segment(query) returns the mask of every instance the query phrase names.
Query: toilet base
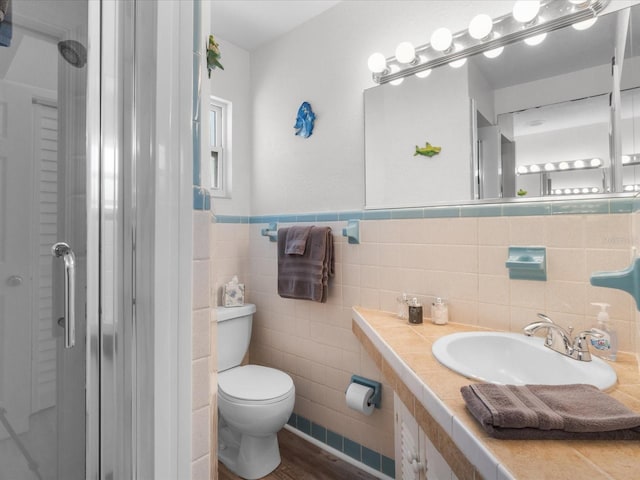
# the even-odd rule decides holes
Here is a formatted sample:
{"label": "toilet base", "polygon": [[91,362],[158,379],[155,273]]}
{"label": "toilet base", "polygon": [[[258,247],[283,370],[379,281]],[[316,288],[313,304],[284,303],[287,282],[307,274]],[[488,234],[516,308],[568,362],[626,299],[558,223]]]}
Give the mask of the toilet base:
{"label": "toilet base", "polygon": [[273,434],[259,437],[247,435],[240,435],[226,426],[219,429],[219,439],[218,458],[227,468],[237,475],[248,480],[254,480],[264,477],[277,468],[281,461],[278,444],[277,435]]}

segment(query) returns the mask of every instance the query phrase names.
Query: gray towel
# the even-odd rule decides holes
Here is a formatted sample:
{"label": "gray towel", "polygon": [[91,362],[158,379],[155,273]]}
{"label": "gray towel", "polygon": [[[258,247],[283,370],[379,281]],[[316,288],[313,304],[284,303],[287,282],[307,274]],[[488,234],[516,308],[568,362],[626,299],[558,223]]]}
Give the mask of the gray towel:
{"label": "gray towel", "polygon": [[328,294],[328,280],[334,273],[333,237],[330,227],[314,227],[310,229],[308,242],[303,255],[289,255],[285,253],[285,247],[288,228],[278,229],[278,294],[284,298],[305,299],[320,302],[326,302]]}
{"label": "gray towel", "polygon": [[468,409],[489,435],[503,439],[612,439],[629,440],[640,439],[640,415],[632,411],[612,397],[591,385],[578,384],[566,385],[527,385],[523,386],[484,384],[475,384],[462,387],[461,392]]}
{"label": "gray towel", "polygon": [[312,227],[308,226],[306,227],[294,226],[287,229],[285,248],[285,254],[303,255],[305,251],[310,232]]}

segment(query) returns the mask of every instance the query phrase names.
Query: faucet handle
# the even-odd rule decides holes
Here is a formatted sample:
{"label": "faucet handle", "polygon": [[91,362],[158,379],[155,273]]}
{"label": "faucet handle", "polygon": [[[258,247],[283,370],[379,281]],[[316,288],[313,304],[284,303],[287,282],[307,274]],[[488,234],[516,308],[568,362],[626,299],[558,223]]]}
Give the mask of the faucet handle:
{"label": "faucet handle", "polygon": [[550,323],[554,323],[548,316],[542,313],[538,313],[537,316],[544,321]]}

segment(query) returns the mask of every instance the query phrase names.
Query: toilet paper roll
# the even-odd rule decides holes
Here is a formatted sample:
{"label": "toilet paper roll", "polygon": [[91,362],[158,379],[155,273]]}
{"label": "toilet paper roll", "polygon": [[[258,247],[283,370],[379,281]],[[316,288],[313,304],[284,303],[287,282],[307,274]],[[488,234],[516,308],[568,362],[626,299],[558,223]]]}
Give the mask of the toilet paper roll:
{"label": "toilet paper roll", "polygon": [[356,383],[351,383],[346,392],[346,401],[348,407],[366,415],[371,415],[374,409],[374,405],[369,403],[370,400],[374,392],[372,388]]}

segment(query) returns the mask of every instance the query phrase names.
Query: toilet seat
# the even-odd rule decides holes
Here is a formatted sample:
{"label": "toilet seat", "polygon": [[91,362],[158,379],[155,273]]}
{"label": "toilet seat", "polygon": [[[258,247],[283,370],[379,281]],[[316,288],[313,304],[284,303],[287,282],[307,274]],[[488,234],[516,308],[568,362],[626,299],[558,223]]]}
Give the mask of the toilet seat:
{"label": "toilet seat", "polygon": [[246,365],[227,370],[218,374],[218,394],[233,403],[250,405],[276,403],[289,397],[294,392],[294,385],[290,376],[279,370],[257,365]]}

